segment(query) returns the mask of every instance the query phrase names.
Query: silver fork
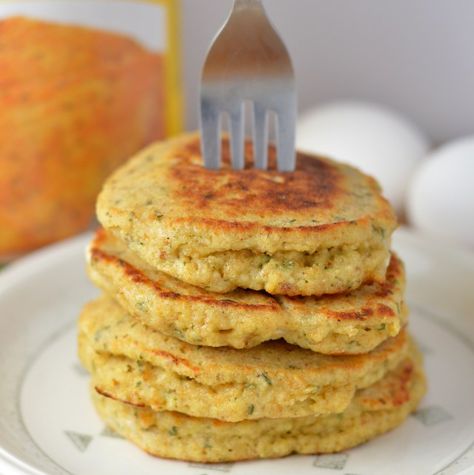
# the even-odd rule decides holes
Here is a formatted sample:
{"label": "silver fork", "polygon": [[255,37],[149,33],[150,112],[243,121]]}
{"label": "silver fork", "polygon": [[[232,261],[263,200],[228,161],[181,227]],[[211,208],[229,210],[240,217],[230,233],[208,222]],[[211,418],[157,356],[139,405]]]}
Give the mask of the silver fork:
{"label": "silver fork", "polygon": [[200,121],[202,150],[206,168],[219,169],[221,160],[221,120],[223,113],[228,115],[230,125],[229,129],[232,163],[233,168],[241,170],[244,166],[244,101],[250,101],[253,105],[253,146],[255,167],[266,170],[268,159],[268,124],[269,112],[274,112],[276,119],[276,130],[277,162],[279,171],[293,171],[295,166],[295,130],[297,105],[294,73],[290,57],[284,44],[266,16],[261,0],[234,0],[233,8],[229,17],[211,45],[203,69],[202,75],[200,105]]}

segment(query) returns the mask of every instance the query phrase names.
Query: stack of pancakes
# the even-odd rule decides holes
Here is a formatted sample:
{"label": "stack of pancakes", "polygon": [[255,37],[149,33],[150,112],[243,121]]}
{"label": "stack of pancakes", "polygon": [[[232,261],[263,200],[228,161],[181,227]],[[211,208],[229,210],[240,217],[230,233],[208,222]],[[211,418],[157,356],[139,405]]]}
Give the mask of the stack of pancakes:
{"label": "stack of pancakes", "polygon": [[351,167],[327,159],[300,154],[293,174],[275,171],[275,151],[270,148],[270,168],[264,171],[251,168],[251,146],[246,147],[247,168],[241,172],[230,169],[227,140],[223,141],[224,161],[221,171],[206,170],[202,165],[198,135],[191,134],[151,146],[127,163],[108,180],[98,200],[98,216],[102,225],[88,249],[88,274],[105,295],[85,307],[79,322],[79,351],[82,362],[91,373],[93,402],[107,425],[148,452],[159,456],[205,462],[215,462],[345,450],[398,426],[417,405],[426,390],[419,352],[406,331],[407,309],[404,303],[405,275],[401,261],[390,249],[390,239],[397,220],[375,181]]}

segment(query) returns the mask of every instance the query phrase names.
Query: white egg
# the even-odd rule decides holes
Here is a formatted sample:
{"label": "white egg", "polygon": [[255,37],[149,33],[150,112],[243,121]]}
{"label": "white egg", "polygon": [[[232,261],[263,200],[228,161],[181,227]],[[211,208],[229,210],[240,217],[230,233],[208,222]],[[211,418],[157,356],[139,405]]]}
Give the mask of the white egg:
{"label": "white egg", "polygon": [[474,135],[447,144],[435,151],[418,168],[409,187],[407,205],[409,221],[412,225],[426,233],[455,242],[467,245],[474,248]]}
{"label": "white egg", "polygon": [[297,145],[299,149],[327,156],[353,165],[378,179],[384,189],[384,195],[388,198],[399,214],[401,214],[408,180],[416,164],[426,155],[429,145],[427,139],[414,124],[397,113],[379,105],[364,102],[344,101],[318,107],[306,113],[298,122],[297,135]]}

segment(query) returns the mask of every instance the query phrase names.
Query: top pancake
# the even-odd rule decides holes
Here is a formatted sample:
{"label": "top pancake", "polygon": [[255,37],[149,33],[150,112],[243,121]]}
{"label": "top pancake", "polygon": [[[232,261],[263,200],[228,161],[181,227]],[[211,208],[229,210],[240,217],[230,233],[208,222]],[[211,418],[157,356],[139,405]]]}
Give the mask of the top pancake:
{"label": "top pancake", "polygon": [[275,150],[269,149],[269,170],[253,169],[251,145],[246,145],[246,168],[242,171],[232,170],[229,163],[229,149],[227,139],[223,143],[223,165],[219,172],[203,168],[198,135],[191,134],[153,145],[143,151],[116,172],[106,183],[99,197],[97,207],[98,218],[104,227],[128,243],[129,247],[149,264],[186,282],[217,292],[227,292],[239,287],[289,295],[318,295],[351,290],[370,280],[383,281],[389,258],[390,236],[396,225],[396,219],[389,204],[381,195],[376,181],[353,168],[327,159],[299,153],[295,173],[280,173],[275,168]]}

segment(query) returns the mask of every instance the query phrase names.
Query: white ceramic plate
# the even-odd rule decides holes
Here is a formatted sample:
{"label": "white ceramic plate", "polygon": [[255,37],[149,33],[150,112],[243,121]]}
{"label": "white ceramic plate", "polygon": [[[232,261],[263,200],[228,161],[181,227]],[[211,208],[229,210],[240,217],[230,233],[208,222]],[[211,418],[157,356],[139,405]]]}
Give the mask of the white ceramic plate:
{"label": "white ceramic plate", "polygon": [[0,273],[0,475],[46,474],[51,475],[202,475],[287,474],[294,471],[300,475],[442,475],[474,473],[474,255],[446,249],[401,230],[396,236],[395,247],[406,261],[409,281],[408,300],[412,310],[410,327],[424,350],[430,386],[429,392],[418,412],[409,418],[403,426],[367,444],[341,454],[325,456],[293,456],[278,460],[216,465],[205,465],[163,460],[146,455],[130,444],[107,431],[90,406],[87,386],[88,378],[76,359],[75,321],[82,305],[98,293],[86,279],[84,269],[84,251],[88,235],[49,248],[25,259]]}

